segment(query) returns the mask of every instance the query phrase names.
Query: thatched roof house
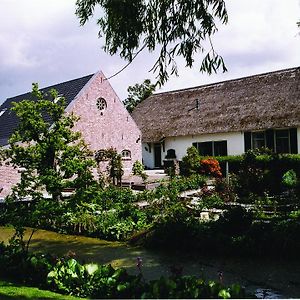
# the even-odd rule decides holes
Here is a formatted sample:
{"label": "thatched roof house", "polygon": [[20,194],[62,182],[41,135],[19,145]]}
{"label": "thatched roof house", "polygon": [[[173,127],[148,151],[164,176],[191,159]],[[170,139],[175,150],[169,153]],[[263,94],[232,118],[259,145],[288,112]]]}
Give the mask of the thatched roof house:
{"label": "thatched roof house", "polygon": [[[180,140],[184,137],[191,137],[190,144],[199,142],[214,141],[217,133],[222,135],[217,138],[228,142],[228,154],[238,154],[245,151],[247,141],[243,143],[243,150],[240,146],[238,151],[229,151],[229,141],[224,134],[231,133],[238,134],[255,131],[266,131],[270,129],[287,129],[294,128],[288,137],[290,145],[289,152],[298,152],[297,145],[294,137],[296,128],[300,128],[300,67],[262,74],[196,87],[162,93],[154,94],[137,106],[133,113],[133,117],[138,125],[142,132],[142,142],[147,143],[157,143],[163,141],[167,144],[167,139],[172,137],[174,142],[176,138]],[[261,139],[265,139],[265,146],[276,146],[276,139],[267,143],[267,135],[265,132]],[[254,137],[250,136],[250,144],[255,145]],[[176,149],[177,145],[169,145]]]}

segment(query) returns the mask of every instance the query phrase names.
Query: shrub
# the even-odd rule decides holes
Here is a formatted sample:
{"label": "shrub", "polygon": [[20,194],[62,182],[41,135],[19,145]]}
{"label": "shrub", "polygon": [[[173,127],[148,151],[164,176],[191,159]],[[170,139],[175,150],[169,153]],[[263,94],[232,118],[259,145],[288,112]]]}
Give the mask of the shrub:
{"label": "shrub", "polygon": [[205,158],[200,161],[200,172],[204,174],[204,175],[216,177],[220,177],[222,176],[221,169],[219,163],[216,159],[212,158]]}
{"label": "shrub", "polygon": [[168,185],[168,188],[175,188],[180,192],[193,189],[198,189],[198,188],[203,186],[206,182],[206,177],[202,175],[196,174],[195,174],[188,177],[176,177],[172,180],[170,182]]}
{"label": "shrub", "polygon": [[218,195],[222,198],[224,202],[231,202],[236,201],[237,197],[237,196],[234,190],[235,189],[235,185],[234,187],[232,180],[228,180],[228,182],[226,178],[216,178],[215,181],[215,190]]}
{"label": "shrub", "polygon": [[104,210],[107,210],[113,208],[116,203],[132,203],[135,201],[135,197],[131,189],[125,188],[121,188],[113,186],[109,186],[109,187],[102,191],[98,199],[98,201],[102,201],[100,203],[98,202],[97,204],[101,205]]}
{"label": "shrub", "polygon": [[213,194],[205,197],[202,197],[201,201],[198,206],[198,209],[202,209],[201,210],[205,208],[205,209],[212,208],[221,208],[224,206],[224,202],[223,200],[218,194],[214,193]]}
{"label": "shrub", "polygon": [[[269,151],[265,152],[249,150],[242,156],[235,156],[217,157],[222,169],[223,174],[226,167],[226,161],[229,165],[229,172],[231,173],[231,177],[235,177],[236,190],[240,196],[247,197],[251,193],[255,193],[261,195],[265,192],[272,194],[279,194],[287,187],[282,180],[283,175],[290,170],[293,170],[298,178],[300,175],[300,154],[276,154]],[[299,186],[299,195],[300,193],[300,184]]]}
{"label": "shrub", "polygon": [[200,163],[200,156],[197,149],[193,146],[187,149],[187,155],[182,158],[181,169],[181,174],[185,176],[190,176],[190,175],[199,173]]}
{"label": "shrub", "polygon": [[226,174],[226,163],[228,163],[229,173],[234,173],[234,174],[238,173],[243,158],[241,155],[238,155],[234,156],[218,156],[214,158],[217,159],[220,165],[222,174]]}
{"label": "shrub", "polygon": [[159,210],[151,228],[151,232],[147,234],[147,238],[145,240],[146,246],[152,248],[158,248],[163,250],[186,249],[193,248],[194,238],[194,229],[199,221],[195,218],[191,212],[186,206],[185,204],[180,201],[174,203],[170,203],[169,205],[164,207],[164,210]]}
{"label": "shrub", "polygon": [[134,176],[135,175],[140,176],[142,178],[143,182],[147,182],[146,181],[148,177],[148,175],[144,172],[144,168],[143,164],[139,161],[138,160],[134,162],[132,170]]}
{"label": "shrub", "polygon": [[289,188],[293,188],[296,187],[297,183],[297,176],[294,170],[290,170],[283,174],[282,181],[283,185]]}
{"label": "shrub", "polygon": [[247,212],[245,209],[240,206],[236,206],[231,208],[223,214],[218,221],[218,225],[221,231],[226,234],[229,235],[239,235],[243,234],[249,230],[253,221],[253,216],[251,212]]}

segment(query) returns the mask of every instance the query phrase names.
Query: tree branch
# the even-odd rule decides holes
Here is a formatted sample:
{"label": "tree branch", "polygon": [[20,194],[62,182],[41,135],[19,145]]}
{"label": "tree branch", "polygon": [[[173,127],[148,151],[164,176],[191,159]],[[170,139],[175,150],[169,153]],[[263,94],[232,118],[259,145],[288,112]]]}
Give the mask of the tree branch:
{"label": "tree branch", "polygon": [[133,61],[137,56],[137,55],[145,49],[146,45],[145,43],[139,51],[138,49],[138,52],[133,56],[132,60],[127,63],[124,67],[112,75],[105,79],[106,80],[108,80],[116,76],[126,69]]}

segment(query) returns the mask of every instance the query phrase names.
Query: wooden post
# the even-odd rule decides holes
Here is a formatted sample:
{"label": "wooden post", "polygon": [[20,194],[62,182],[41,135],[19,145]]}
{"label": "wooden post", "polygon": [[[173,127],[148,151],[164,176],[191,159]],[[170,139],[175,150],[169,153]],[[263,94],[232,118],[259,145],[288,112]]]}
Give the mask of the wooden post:
{"label": "wooden post", "polygon": [[226,162],[226,181],[228,185],[229,183],[229,164],[227,160]]}

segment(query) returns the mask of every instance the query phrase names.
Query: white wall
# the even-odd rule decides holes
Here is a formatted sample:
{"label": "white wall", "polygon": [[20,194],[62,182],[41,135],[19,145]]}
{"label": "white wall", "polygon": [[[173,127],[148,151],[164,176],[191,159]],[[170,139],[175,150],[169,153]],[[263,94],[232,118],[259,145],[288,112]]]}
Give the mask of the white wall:
{"label": "white wall", "polygon": [[[197,142],[218,141],[227,140],[227,145],[228,155],[238,155],[244,153],[244,134],[241,132],[233,132],[229,133],[209,134],[190,136],[184,136],[167,138],[165,141],[165,151],[169,149],[175,149],[176,153],[177,159],[181,160],[184,155],[185,157],[187,148],[192,146],[192,143]],[[163,158],[166,154],[166,152],[162,156]]]}
{"label": "white wall", "polygon": [[154,169],[154,148],[153,143],[149,144],[151,145],[151,151],[150,153],[149,145],[146,143],[142,143],[142,152],[143,164],[147,167],[152,169],[153,167]]}
{"label": "white wall", "polygon": [[[163,153],[163,146],[162,149],[162,160],[164,159],[169,149],[175,149],[177,159],[181,160],[184,155],[185,157],[187,148],[191,147],[194,142],[198,142],[217,141],[227,140],[227,145],[228,155],[238,155],[244,153],[244,136],[243,132],[232,132],[230,133],[207,134],[199,135],[182,136],[174,137],[169,137],[165,139],[165,150]],[[144,165],[150,168],[154,168],[154,147],[152,142],[151,146],[151,153],[145,150],[145,147],[149,149],[149,145],[143,142],[143,159]],[[298,142],[300,140],[298,137]]]}
{"label": "white wall", "polygon": [[[162,149],[162,161],[167,153],[167,149],[175,149],[176,153],[177,159],[181,160],[183,156],[186,156],[186,151],[188,147],[192,146],[192,143],[197,142],[216,141],[227,140],[228,155],[239,155],[245,153],[244,144],[244,132],[232,132],[230,133],[209,134],[190,136],[169,137],[165,139],[165,150],[163,153],[163,146]],[[145,165],[149,168],[154,168],[154,149],[153,142],[151,145],[151,153],[145,150],[145,147],[149,149],[148,143],[143,143],[143,161]],[[298,153],[300,153],[300,127],[298,127],[297,131]]]}

